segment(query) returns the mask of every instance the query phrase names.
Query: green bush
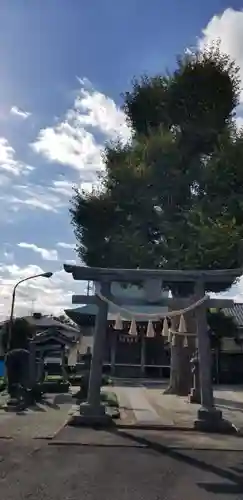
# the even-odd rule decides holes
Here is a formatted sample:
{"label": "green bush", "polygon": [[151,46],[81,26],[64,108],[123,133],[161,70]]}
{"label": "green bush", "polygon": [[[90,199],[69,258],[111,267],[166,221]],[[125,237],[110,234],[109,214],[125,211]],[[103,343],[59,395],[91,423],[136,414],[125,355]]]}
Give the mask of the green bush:
{"label": "green bush", "polygon": [[103,402],[106,406],[115,407],[113,408],[118,408],[119,406],[119,404],[117,396],[114,392],[103,391],[102,393],[101,391],[101,398],[102,404]]}
{"label": "green bush", "polygon": [[102,385],[105,386],[109,385],[113,385],[113,382],[111,378],[107,375],[102,375]]}
{"label": "green bush", "polygon": [[7,388],[7,384],[6,381],[2,380],[0,380],[0,392],[2,392]]}

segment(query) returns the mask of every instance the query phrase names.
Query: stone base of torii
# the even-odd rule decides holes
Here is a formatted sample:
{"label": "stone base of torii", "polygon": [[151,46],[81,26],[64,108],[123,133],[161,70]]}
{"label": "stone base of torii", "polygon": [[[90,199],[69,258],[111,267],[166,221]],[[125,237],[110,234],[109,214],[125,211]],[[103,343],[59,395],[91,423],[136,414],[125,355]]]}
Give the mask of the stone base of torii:
{"label": "stone base of torii", "polygon": [[[126,305],[139,305],[148,303],[156,305],[169,305],[171,311],[173,307],[173,298],[161,298],[162,283],[167,286],[172,283],[185,282],[191,282],[194,286],[194,293],[192,298],[194,302],[201,299],[205,296],[205,290],[210,290],[210,285],[217,283],[230,284],[243,273],[241,269],[208,271],[155,270],[133,269],[135,270],[91,268],[64,264],[65,271],[72,274],[75,280],[92,281],[100,283],[100,294],[119,306],[125,301],[111,295],[111,282],[143,282],[147,295],[144,300],[138,299],[126,299]],[[195,309],[197,327],[201,407],[198,412],[197,419],[194,423],[195,430],[210,432],[227,432],[232,433],[236,431],[235,427],[229,422],[223,419],[221,411],[215,408],[211,375],[211,358],[210,341],[207,331],[207,325],[206,312],[209,307],[220,308],[232,306],[232,301],[225,299],[208,299]],[[73,303],[86,304],[95,303],[98,307],[95,328],[92,361],[87,402],[81,404],[79,414],[72,418],[72,425],[107,425],[111,423],[110,417],[106,414],[104,405],[101,404],[100,395],[102,376],[104,343],[105,343],[108,309],[108,303],[97,296],[81,296],[73,296]],[[185,307],[189,299],[181,299],[181,308]],[[178,297],[176,303],[178,307]]]}

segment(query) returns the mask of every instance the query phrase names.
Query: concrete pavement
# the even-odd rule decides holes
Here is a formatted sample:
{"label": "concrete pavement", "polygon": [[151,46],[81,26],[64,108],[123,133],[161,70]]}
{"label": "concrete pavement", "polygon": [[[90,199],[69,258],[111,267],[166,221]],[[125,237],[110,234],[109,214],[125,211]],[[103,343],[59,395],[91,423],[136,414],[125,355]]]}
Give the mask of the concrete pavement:
{"label": "concrete pavement", "polygon": [[[26,497],[30,500],[78,500],[82,499],[93,500],[153,500],[206,500],[215,498],[223,500],[226,494],[229,500],[237,500],[242,498],[243,490],[243,451],[202,450],[171,447],[157,436],[142,432],[123,433],[119,436],[111,430],[106,438],[103,431],[90,431],[86,444],[80,442],[81,429],[65,428],[66,442],[61,443],[57,440],[63,437],[63,432],[48,444],[44,441],[25,442],[0,440],[0,477],[1,497],[5,500],[21,500]],[[75,434],[76,438],[72,437],[70,432]]]}
{"label": "concrete pavement", "polygon": [[[185,500],[206,500],[216,498],[222,500],[226,497],[230,500],[239,500],[243,495],[243,438],[234,436],[210,435],[187,431],[183,432],[176,430],[166,431],[156,430],[153,425],[166,420],[176,422],[188,418],[188,408],[195,407],[175,397],[162,395],[162,387],[151,384],[149,390],[146,385],[126,386],[119,385],[115,389],[123,405],[124,417],[131,416],[140,422],[146,422],[152,430],[117,428],[101,430],[64,426],[71,406],[71,400],[61,395],[50,397],[49,406],[40,405],[37,411],[31,410],[22,415],[8,414],[0,411],[0,485],[1,497],[5,500],[21,500],[25,498],[32,500],[115,500]],[[225,388],[216,393],[218,403],[227,408],[231,404],[235,413],[241,414],[241,391]],[[166,408],[163,402],[167,398]]]}
{"label": "concrete pavement", "polygon": [[[120,421],[116,420],[117,425],[124,426],[143,426],[149,429],[156,427],[163,427],[178,429],[192,429],[196,418],[199,405],[189,404],[187,398],[180,398],[176,396],[162,394],[164,386],[157,383],[149,383],[138,381],[133,382],[133,386],[127,382],[121,381],[113,387],[106,387],[105,390],[115,391],[118,397],[120,408]],[[34,408],[18,415],[0,410],[0,438],[16,438],[20,435],[33,438],[51,438],[69,419],[71,410],[75,409],[71,395],[50,395],[45,404],[39,404]],[[229,420],[238,428],[243,429],[243,392],[241,388],[225,388],[215,389],[215,400],[217,405],[223,412],[224,417]],[[73,387],[74,392],[78,389]]]}

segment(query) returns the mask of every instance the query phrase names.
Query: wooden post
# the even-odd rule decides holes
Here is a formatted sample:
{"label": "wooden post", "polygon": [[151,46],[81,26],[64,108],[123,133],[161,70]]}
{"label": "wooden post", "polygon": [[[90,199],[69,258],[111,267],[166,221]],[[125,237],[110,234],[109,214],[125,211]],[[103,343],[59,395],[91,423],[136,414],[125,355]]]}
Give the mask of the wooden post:
{"label": "wooden post", "polygon": [[140,331],[141,331],[141,339],[140,343],[141,347],[141,356],[140,360],[141,366],[140,368],[141,372],[141,377],[144,377],[145,373],[146,354],[146,342],[145,331],[143,327],[142,327]]}
{"label": "wooden post", "polygon": [[118,332],[119,331],[115,330],[112,332],[111,349],[111,375],[114,376],[115,374],[115,366],[116,354],[117,338]]}
{"label": "wooden post", "polygon": [[29,349],[30,353],[29,358],[29,372],[30,386],[31,388],[35,385],[37,376],[36,371],[36,347],[34,339],[33,341],[30,341],[30,345]]}

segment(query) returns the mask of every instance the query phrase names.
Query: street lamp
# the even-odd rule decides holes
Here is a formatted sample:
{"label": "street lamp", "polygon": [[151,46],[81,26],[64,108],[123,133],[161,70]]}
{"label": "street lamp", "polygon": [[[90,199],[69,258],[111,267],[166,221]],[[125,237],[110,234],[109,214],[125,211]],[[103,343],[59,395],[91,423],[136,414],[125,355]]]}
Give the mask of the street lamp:
{"label": "street lamp", "polygon": [[51,278],[53,274],[52,272],[44,272],[46,273],[42,273],[30,276],[26,278],[22,279],[16,283],[13,289],[12,296],[11,308],[9,324],[8,335],[8,346],[10,346],[11,337],[12,333],[13,319],[14,310],[16,291],[18,285],[26,281],[40,277],[49,278]]}

